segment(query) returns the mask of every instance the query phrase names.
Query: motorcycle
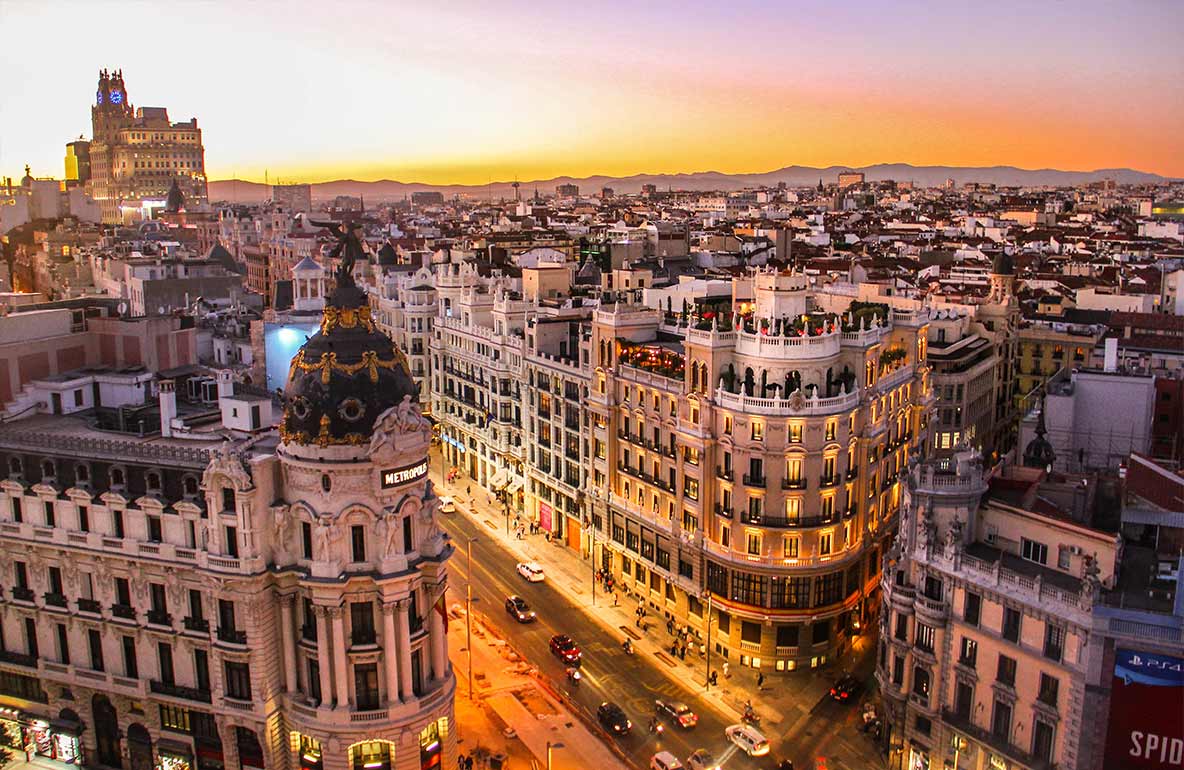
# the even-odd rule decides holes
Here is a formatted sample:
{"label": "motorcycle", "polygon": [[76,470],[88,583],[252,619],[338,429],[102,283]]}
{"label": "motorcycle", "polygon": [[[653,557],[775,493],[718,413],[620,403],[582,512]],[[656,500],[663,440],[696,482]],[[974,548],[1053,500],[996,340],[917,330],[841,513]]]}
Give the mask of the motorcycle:
{"label": "motorcycle", "polygon": [[750,706],[746,706],[744,713],[742,715],[742,721],[747,724],[756,727],[760,725],[761,719]]}
{"label": "motorcycle", "polygon": [[664,730],[664,726],[656,716],[651,719],[649,725],[649,732],[652,734],[656,734],[660,735]]}
{"label": "motorcycle", "polygon": [[567,679],[572,682],[573,685],[578,685],[582,678],[582,674],[578,668],[570,667],[566,669]]}
{"label": "motorcycle", "polygon": [[622,648],[625,654],[630,655],[634,654],[634,648],[631,642],[627,639],[622,643]]}

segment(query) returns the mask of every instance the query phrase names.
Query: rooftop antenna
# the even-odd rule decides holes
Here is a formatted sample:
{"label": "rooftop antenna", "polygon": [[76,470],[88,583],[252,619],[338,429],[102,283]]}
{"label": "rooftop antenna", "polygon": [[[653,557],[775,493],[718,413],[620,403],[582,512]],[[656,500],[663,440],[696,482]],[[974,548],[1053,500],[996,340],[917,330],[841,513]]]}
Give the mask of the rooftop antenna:
{"label": "rooftop antenna", "polygon": [[515,176],[515,180],[511,183],[514,190],[516,203],[521,201],[520,192],[520,183]]}

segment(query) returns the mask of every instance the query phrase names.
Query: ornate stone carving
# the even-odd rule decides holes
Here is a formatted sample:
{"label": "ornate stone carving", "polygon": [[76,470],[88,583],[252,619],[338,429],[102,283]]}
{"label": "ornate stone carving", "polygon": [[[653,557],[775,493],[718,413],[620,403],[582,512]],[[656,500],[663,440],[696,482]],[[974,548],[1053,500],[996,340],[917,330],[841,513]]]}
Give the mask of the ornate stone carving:
{"label": "ornate stone carving", "polygon": [[376,521],[376,530],[382,550],[382,558],[388,558],[395,555],[399,552],[399,538],[401,529],[397,514],[387,508]]}
{"label": "ornate stone carving", "polygon": [[412,400],[410,395],[404,395],[403,400],[397,405],[389,408],[381,414],[376,422],[369,448],[369,454],[374,461],[381,463],[393,460],[400,452],[400,445],[404,443],[400,438],[409,435],[425,436],[431,429],[430,422],[423,416],[417,403]]}
{"label": "ornate stone carving", "polygon": [[340,537],[340,533],[329,516],[321,516],[314,530],[315,553],[320,560],[328,560],[332,557],[331,550],[333,546]]}
{"label": "ornate stone carving", "polygon": [[945,555],[952,558],[962,544],[963,528],[963,522],[959,519],[955,518],[950,524],[946,534],[945,545]]}
{"label": "ornate stone carving", "polygon": [[1099,576],[1100,570],[1095,556],[1087,556],[1083,565],[1082,582],[1080,592],[1080,600],[1089,610],[1100,599],[1102,586]]}

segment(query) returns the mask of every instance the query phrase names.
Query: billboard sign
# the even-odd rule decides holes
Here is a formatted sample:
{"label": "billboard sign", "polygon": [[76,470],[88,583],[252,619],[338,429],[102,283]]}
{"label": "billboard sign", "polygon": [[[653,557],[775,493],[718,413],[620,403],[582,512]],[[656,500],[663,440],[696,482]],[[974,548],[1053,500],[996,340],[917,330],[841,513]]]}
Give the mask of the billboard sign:
{"label": "billboard sign", "polygon": [[1104,770],[1165,770],[1184,768],[1184,659],[1171,656],[1117,648],[1112,685]]}

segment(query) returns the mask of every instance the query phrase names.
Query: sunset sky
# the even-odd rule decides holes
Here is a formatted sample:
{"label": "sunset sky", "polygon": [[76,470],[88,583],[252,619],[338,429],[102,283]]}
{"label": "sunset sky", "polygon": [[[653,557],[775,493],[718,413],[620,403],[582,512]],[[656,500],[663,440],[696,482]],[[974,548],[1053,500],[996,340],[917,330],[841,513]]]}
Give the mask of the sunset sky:
{"label": "sunset sky", "polygon": [[606,2],[269,2],[258,0],[152,3],[43,0],[0,0],[4,92],[0,100],[0,174],[19,178],[27,161],[36,176],[62,176],[63,143],[89,133],[97,70],[121,68],[135,106],[165,106],[174,121],[196,116],[203,131],[209,177],[312,182],[344,178],[480,184],[497,180],[691,171],[760,172],[791,165],[863,165],[881,162],[1075,169],[1127,167],[1184,178],[1184,2],[876,2],[620,1]]}

